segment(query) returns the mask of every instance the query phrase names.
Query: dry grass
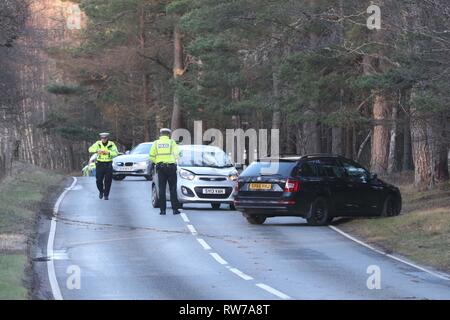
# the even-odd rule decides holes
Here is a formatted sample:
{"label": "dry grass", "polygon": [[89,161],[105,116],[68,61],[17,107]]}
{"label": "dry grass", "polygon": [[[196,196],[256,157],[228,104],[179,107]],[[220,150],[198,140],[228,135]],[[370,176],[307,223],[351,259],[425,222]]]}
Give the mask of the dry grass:
{"label": "dry grass", "polygon": [[25,277],[25,269],[28,262],[27,254],[28,244],[35,231],[35,224],[36,216],[39,211],[41,201],[45,198],[49,189],[59,184],[62,180],[63,176],[22,163],[16,163],[14,167],[14,173],[4,179],[0,183],[0,299],[26,299],[28,291],[23,280]]}
{"label": "dry grass", "polygon": [[367,219],[357,219],[341,225],[342,229],[359,237],[370,243],[383,248],[387,252],[396,253],[423,264],[431,266],[443,271],[450,272],[450,183],[438,186],[435,190],[417,190],[409,183],[411,178],[406,176],[400,188],[403,196],[403,210],[400,216],[391,218]]}

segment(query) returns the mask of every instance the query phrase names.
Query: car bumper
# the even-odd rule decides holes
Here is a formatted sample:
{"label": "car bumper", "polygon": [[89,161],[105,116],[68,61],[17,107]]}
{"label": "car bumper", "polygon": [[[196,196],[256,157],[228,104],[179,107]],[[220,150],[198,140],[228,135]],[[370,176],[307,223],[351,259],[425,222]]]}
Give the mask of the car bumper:
{"label": "car bumper", "polygon": [[248,200],[250,199],[235,198],[234,204],[237,210],[243,212],[244,214],[249,213],[256,213],[263,216],[299,216],[304,217],[306,213],[305,210],[294,201],[289,199],[272,199],[274,200],[260,199],[258,200],[254,199]]}
{"label": "car bumper", "polygon": [[[178,179],[178,186],[177,190],[178,200],[181,203],[227,203],[231,204],[234,203],[234,194],[233,196],[234,182],[226,180],[228,181],[222,183],[212,182],[202,182],[198,184]],[[225,189],[225,194],[214,194],[212,195],[203,193],[203,189]]]}
{"label": "car bumper", "polygon": [[151,173],[149,169],[135,169],[137,170],[129,171],[121,171],[113,170],[113,175],[116,176],[147,176],[151,175]]}

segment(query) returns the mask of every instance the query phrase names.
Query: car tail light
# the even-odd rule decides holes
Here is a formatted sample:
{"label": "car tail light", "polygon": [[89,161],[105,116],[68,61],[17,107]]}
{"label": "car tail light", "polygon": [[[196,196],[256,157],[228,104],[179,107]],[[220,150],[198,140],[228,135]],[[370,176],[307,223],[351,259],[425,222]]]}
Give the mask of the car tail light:
{"label": "car tail light", "polygon": [[284,190],[284,192],[290,192],[288,193],[297,192],[300,190],[300,184],[298,180],[288,179],[286,182]]}

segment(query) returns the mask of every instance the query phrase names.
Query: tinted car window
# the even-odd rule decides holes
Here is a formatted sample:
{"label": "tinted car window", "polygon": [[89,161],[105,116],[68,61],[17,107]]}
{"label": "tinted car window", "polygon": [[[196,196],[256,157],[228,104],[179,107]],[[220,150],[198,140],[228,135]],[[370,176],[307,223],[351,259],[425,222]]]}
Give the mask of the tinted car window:
{"label": "tinted car window", "polygon": [[317,175],[317,167],[312,163],[307,163],[309,162],[302,164],[298,170],[298,171],[297,175],[301,177],[316,177]]}
{"label": "tinted car window", "polygon": [[254,162],[248,167],[244,170],[240,176],[249,176],[280,175],[284,177],[290,177],[297,163],[295,162]]}
{"label": "tinted car window", "polygon": [[317,176],[322,177],[335,177],[339,178],[344,177],[344,169],[339,165],[335,159],[319,159],[315,160],[312,160],[307,162],[311,167],[315,167],[316,173]]}
{"label": "tinted car window", "polygon": [[367,181],[369,176],[369,174],[367,170],[361,166],[355,163],[347,161],[343,161],[343,166],[345,169],[347,173],[350,178],[358,179],[362,181]]}

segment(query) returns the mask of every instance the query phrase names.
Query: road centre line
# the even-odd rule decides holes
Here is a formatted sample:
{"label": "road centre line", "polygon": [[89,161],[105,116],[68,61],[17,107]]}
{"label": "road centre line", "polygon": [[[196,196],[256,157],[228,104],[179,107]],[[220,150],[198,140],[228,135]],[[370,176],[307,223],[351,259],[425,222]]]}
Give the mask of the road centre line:
{"label": "road centre line", "polygon": [[238,276],[247,281],[249,280],[253,280],[254,278],[244,273],[238,269],[234,268],[229,268],[229,270]]}
{"label": "road centre line", "polygon": [[198,234],[194,226],[189,224],[188,226],[187,224],[187,227],[189,230],[193,235],[197,235]]}
{"label": "road centre line", "polygon": [[[254,278],[248,275],[236,268],[229,266],[227,261],[222,258],[217,252],[213,252],[209,254],[219,263],[224,266],[231,272],[235,274],[241,278],[246,281],[254,280]],[[287,300],[288,299],[293,299],[287,295],[282,292],[262,283],[259,283],[255,285],[261,289],[266,291],[273,295],[277,296],[279,298]],[[212,247],[207,244],[204,240],[196,237],[196,239],[205,250],[212,250]],[[195,228],[191,225],[188,225],[188,229],[190,227]]]}
{"label": "road centre line", "polygon": [[184,222],[189,223],[190,223],[190,221],[186,214],[185,213],[181,213],[180,215]]}
{"label": "road centre line", "polygon": [[256,286],[278,297],[285,300],[290,299],[291,299],[291,297],[267,285],[262,283],[257,283]]}
{"label": "road centre line", "polygon": [[212,249],[205,240],[198,238],[197,239],[197,240],[200,244],[205,250],[210,250]]}
{"label": "road centre line", "polygon": [[210,254],[216,261],[222,265],[227,265],[228,263],[227,261],[222,258],[219,254],[214,252],[215,253],[210,253]]}

